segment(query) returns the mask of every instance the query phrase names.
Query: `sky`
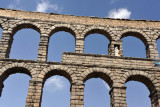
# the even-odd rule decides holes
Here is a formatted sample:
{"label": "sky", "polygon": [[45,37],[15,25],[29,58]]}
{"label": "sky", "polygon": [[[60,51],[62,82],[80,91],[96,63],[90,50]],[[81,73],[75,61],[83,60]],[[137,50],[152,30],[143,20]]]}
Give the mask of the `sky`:
{"label": "sky", "polygon": [[[156,20],[160,20],[159,8],[160,6],[160,0],[0,0],[0,7],[3,8],[17,9],[22,10],[40,12],[53,13],[66,14],[80,16],[110,17],[111,18],[137,19]],[[29,81],[31,78],[25,74],[21,74],[17,73],[10,76],[4,81],[4,86],[2,94],[0,98],[0,107],[24,107],[28,91]],[[64,77],[55,75],[46,80],[43,90],[42,101],[42,107],[70,107],[70,82]],[[15,34],[9,58],[20,59],[33,60],[37,60],[38,48],[38,44],[40,39],[40,35],[37,31],[30,29],[22,29]],[[110,107],[110,96],[109,94],[110,88],[106,82],[101,79],[97,78],[93,78],[85,81],[84,98],[84,107]],[[63,32],[58,32],[52,35],[49,42],[48,55],[47,61],[60,62],[61,58],[62,52],[75,52],[75,41],[74,37],[70,33],[61,31]],[[150,93],[146,86],[142,83],[134,81],[130,81],[125,84],[127,88],[126,92],[127,96],[127,107],[151,107],[151,103],[149,97],[148,97]],[[109,41],[104,35],[98,34],[91,34],[86,37],[85,42],[84,53],[101,54],[107,55]],[[136,57],[145,58],[146,54],[145,47],[142,41],[136,38],[131,35],[126,36],[128,37],[122,38],[123,44],[123,48],[124,56],[129,57]],[[158,50],[160,53],[160,41],[158,38],[157,43]],[[0,29],[0,37],[2,34],[2,29]]]}

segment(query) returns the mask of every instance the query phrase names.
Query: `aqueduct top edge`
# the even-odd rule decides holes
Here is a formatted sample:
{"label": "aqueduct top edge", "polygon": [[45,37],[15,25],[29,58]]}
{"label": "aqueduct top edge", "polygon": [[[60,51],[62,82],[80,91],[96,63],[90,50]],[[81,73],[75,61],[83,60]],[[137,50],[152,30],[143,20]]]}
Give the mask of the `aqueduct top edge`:
{"label": "aqueduct top edge", "polygon": [[140,20],[122,19],[104,18],[97,17],[81,16],[68,15],[58,14],[50,13],[32,12],[28,11],[16,10],[0,8],[0,16],[7,17],[17,18],[24,19],[36,20],[49,21],[59,21],[69,23],[73,23],[88,24],[99,25],[116,26],[124,26],[129,27],[144,28],[160,28],[160,21],[146,20]]}

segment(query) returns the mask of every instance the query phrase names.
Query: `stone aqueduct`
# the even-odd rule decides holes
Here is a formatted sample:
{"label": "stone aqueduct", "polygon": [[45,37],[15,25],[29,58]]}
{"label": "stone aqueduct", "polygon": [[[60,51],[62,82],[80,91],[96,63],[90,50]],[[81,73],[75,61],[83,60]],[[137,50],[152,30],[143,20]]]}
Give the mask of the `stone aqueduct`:
{"label": "stone aqueduct", "polygon": [[[45,80],[54,75],[60,75],[66,77],[70,81],[71,87],[70,107],[84,107],[84,82],[91,78],[100,78],[106,81],[109,85],[111,89],[110,91],[111,103],[111,107],[127,107],[126,98],[126,90],[125,83],[132,80],[141,82],[146,85],[150,92],[150,96],[151,102],[152,107],[160,107],[160,68],[154,66],[154,56],[159,57],[157,49],[156,41],[160,36],[160,21],[132,20],[125,20],[104,18],[88,17],[55,14],[51,13],[51,14],[32,12],[4,9],[0,9],[0,27],[4,30],[1,38],[0,47],[0,93],[1,95],[4,86],[3,83],[6,78],[10,75],[16,73],[24,73],[28,75],[32,78],[29,85],[27,98],[25,107],[41,107],[41,102],[43,87]],[[24,28],[31,28],[39,32],[41,36],[40,37],[37,61],[27,60],[9,59],[9,55],[13,39],[14,34],[19,30]],[[68,52],[64,52],[60,63],[54,62],[47,62],[47,56],[49,39],[51,35],[59,31],[65,31],[71,33],[75,38],[75,53]],[[85,37],[93,33],[99,33],[105,35],[110,41],[108,48],[109,55],[101,55],[85,54],[83,53],[84,45],[84,41]],[[123,50],[121,38],[125,37],[130,35],[134,36],[140,39],[145,44],[146,48],[146,54],[147,58],[139,58],[123,57]],[[118,46],[120,50],[120,57],[115,56],[114,47]]]}

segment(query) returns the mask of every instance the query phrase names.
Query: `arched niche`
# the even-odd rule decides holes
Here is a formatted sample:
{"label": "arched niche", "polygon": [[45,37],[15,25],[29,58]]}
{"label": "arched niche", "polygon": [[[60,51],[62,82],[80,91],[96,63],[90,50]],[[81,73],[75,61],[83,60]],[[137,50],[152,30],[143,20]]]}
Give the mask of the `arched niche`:
{"label": "arched niche", "polygon": [[93,29],[87,32],[86,33],[84,37],[85,38],[84,43],[84,53],[100,54],[108,54],[108,44],[110,43],[111,39],[111,37],[109,33],[104,30],[100,29]]}
{"label": "arched niche", "polygon": [[48,49],[48,54],[47,61],[54,61],[59,62],[61,61],[61,57],[64,51],[65,52],[75,52],[75,35],[74,31],[69,28],[63,27],[58,27],[54,29],[53,29],[51,33],[50,34],[49,44]]}
{"label": "arched niche", "polygon": [[[11,50],[9,57],[9,58],[16,59],[24,59],[33,60],[37,60],[38,52],[39,43],[40,39],[40,30],[35,26],[31,24],[22,24],[20,25],[19,25],[14,28],[13,29],[12,34],[13,39],[10,45],[12,45]],[[12,43],[13,40],[13,44]]]}
{"label": "arched niche", "polygon": [[127,32],[123,34],[122,34],[121,38],[123,45],[123,56],[131,57],[135,57],[146,58],[147,54],[147,50],[148,52],[147,48],[148,44],[147,46],[147,41],[143,35],[138,32],[134,32],[130,31],[132,32]]}

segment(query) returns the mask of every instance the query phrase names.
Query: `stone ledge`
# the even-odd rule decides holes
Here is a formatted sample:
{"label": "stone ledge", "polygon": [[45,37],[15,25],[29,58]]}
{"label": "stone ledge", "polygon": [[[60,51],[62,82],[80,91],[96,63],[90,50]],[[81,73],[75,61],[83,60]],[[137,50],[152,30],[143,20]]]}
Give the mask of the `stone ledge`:
{"label": "stone ledge", "polygon": [[22,10],[10,9],[0,8],[0,10],[3,10],[8,11],[6,10],[10,11],[23,12],[37,13],[42,14],[56,15],[70,16],[81,17],[90,18],[103,19],[115,20],[119,20],[132,21],[137,21],[150,22],[160,22],[160,20],[152,20],[138,19],[134,20],[132,19],[125,19],[115,18],[103,17],[89,16],[77,16],[70,14],[65,14],[51,13],[38,12],[34,11],[26,11]]}
{"label": "stone ledge", "polygon": [[73,55],[86,56],[100,57],[112,58],[119,59],[133,60],[137,60],[148,61],[154,61],[154,59],[149,58],[145,58],[131,57],[122,57],[107,55],[97,54],[83,53],[79,53],[67,52],[63,52],[64,55]]}

